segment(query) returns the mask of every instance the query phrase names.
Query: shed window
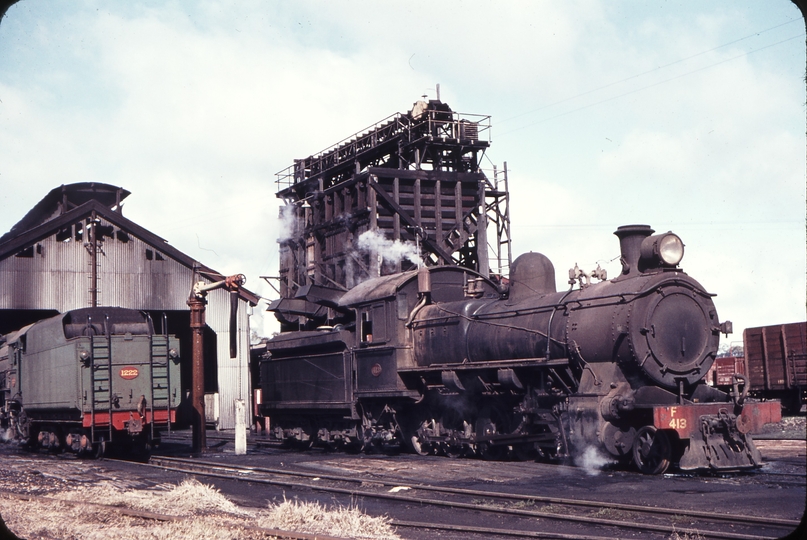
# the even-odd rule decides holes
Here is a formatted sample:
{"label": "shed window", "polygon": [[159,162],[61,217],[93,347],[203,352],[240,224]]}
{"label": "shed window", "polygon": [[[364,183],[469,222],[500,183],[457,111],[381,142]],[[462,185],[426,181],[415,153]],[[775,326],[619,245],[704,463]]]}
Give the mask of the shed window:
{"label": "shed window", "polygon": [[73,231],[72,232],[72,227],[67,227],[59,230],[56,234],[55,238],[57,242],[67,242],[71,240]]}
{"label": "shed window", "polygon": [[165,260],[163,256],[158,252],[154,251],[150,249],[146,249],[145,254],[146,254],[146,258],[147,260],[151,260],[164,261]]}
{"label": "shed window", "polygon": [[34,248],[33,246],[29,246],[16,254],[16,257],[21,258],[33,258],[34,256]]}
{"label": "shed window", "polygon": [[96,226],[96,234],[98,239],[100,240],[106,237],[110,238],[114,238],[114,227],[110,225],[100,225],[100,224]]}

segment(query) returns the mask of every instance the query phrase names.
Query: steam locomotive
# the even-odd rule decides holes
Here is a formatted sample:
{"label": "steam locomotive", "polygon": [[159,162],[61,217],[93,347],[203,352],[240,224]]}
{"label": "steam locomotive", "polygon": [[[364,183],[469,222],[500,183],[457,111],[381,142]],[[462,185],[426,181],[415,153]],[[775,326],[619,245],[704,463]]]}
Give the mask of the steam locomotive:
{"label": "steam locomotive", "polygon": [[748,400],[744,378],[736,376],[730,393],[717,390],[701,381],[717,354],[720,333],[731,333],[731,322],[720,322],[710,293],[679,268],[685,246],[673,232],[654,235],[649,225],[627,225],[614,232],[620,241],[622,272],[610,281],[601,269],[587,274],[576,267],[570,271],[570,290],[556,291],[554,266],[540,253],[527,253],[513,261],[508,285],[461,267],[437,266],[369,280],[344,293],[314,284],[300,288],[295,300],[317,304],[329,310],[328,326],[281,333],[267,343],[268,356],[261,362],[262,414],[271,419],[270,437],[291,445],[306,447],[316,444],[356,451],[399,445],[419,454],[475,455],[487,458],[573,458],[593,448],[615,460],[632,463],[644,474],[662,474],[673,463],[683,470],[754,468],[762,461],[750,434],[765,423],[781,420],[779,403]]}
{"label": "steam locomotive", "polygon": [[35,323],[0,338],[0,427],[5,439],[13,439],[34,448],[42,447],[52,451],[71,451],[81,455],[102,456],[110,444],[146,452],[159,437],[159,428],[169,428],[175,417],[180,398],[179,344],[176,336],[155,333],[152,319],[144,312],[114,307],[76,309]]}

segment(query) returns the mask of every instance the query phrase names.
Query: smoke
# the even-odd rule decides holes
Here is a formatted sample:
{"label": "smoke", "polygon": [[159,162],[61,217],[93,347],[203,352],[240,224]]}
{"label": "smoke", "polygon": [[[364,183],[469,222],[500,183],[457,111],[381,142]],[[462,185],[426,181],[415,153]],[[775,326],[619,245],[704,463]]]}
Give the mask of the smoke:
{"label": "smoke", "polygon": [[395,264],[407,260],[417,265],[422,265],[423,262],[417,247],[414,243],[397,240],[390,240],[377,231],[369,230],[360,235],[358,239],[358,248],[361,250],[375,252],[383,259],[384,263]]}
{"label": "smoke", "polygon": [[0,441],[4,443],[11,441],[14,437],[15,434],[13,428],[9,427],[8,429],[0,429]]}
{"label": "smoke", "polygon": [[351,289],[369,277],[366,272],[362,272],[358,265],[354,259],[358,254],[353,250],[348,250],[344,265],[346,288]]}
{"label": "smoke", "polygon": [[296,207],[292,204],[286,204],[288,205],[281,206],[279,218],[280,226],[278,237],[278,241],[286,240],[294,237],[295,233],[297,217],[296,216]]}
{"label": "smoke", "polygon": [[614,463],[614,461],[604,455],[594,446],[588,446],[583,453],[576,456],[574,460],[576,465],[584,469],[589,476],[594,476],[600,474],[600,471],[606,466]]}

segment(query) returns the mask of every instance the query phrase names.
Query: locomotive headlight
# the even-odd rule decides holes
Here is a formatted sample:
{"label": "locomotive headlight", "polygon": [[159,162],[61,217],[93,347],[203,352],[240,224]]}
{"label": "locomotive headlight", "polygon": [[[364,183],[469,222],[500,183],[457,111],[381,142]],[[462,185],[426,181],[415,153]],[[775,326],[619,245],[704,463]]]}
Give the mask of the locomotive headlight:
{"label": "locomotive headlight", "polygon": [[173,359],[177,358],[179,355],[178,351],[174,348],[170,348],[168,352],[169,357]]}
{"label": "locomotive headlight", "polygon": [[644,239],[641,244],[641,258],[652,267],[654,260],[656,265],[660,264],[666,266],[675,266],[679,264],[683,257],[684,253],[684,245],[681,239],[675,234],[671,232],[650,236]]}
{"label": "locomotive headlight", "polygon": [[81,349],[79,353],[79,356],[82,361],[86,361],[90,358],[90,354],[87,350]]}
{"label": "locomotive headlight", "polygon": [[658,257],[666,264],[672,266],[679,264],[683,257],[684,251],[684,245],[680,238],[676,235],[671,233],[666,233],[658,243]]}

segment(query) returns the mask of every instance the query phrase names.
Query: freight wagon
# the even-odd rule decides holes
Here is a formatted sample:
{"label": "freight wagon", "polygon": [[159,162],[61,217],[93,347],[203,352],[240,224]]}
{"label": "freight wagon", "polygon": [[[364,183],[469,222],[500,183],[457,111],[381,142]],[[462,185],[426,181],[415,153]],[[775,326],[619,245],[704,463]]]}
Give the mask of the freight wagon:
{"label": "freight wagon", "polygon": [[779,399],[785,412],[793,414],[798,413],[807,399],[807,322],[749,328],[745,330],[743,348],[731,347],[729,355],[717,357],[704,378],[706,383],[716,388],[730,392],[738,374],[744,380],[751,396],[763,399]]}
{"label": "freight wagon", "polygon": [[807,400],[807,321],[797,323],[781,324],[762,327],[748,328],[744,331],[744,367],[751,394],[770,399],[780,399],[784,410],[795,414]]}

